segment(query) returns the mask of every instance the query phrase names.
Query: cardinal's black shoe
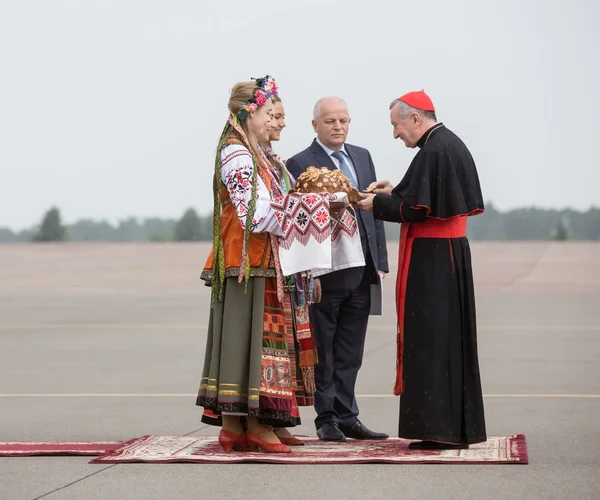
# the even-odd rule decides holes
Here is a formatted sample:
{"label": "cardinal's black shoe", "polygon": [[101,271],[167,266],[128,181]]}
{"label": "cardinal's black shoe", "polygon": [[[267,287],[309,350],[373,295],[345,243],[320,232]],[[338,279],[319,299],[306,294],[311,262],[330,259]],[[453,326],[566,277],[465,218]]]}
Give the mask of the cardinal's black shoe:
{"label": "cardinal's black shoe", "polygon": [[470,445],[466,444],[454,444],[444,443],[433,441],[426,441],[419,441],[413,442],[408,445],[409,449],[418,450],[434,450],[457,449],[468,449]]}

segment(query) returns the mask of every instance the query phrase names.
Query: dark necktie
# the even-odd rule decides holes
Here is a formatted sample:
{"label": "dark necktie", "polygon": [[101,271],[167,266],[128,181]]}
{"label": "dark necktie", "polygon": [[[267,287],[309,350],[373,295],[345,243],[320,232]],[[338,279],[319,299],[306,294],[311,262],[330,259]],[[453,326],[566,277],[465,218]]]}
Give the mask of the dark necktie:
{"label": "dark necktie", "polygon": [[[338,151],[331,154],[339,160],[339,168],[350,181],[353,187],[358,188],[356,180],[348,162],[346,159],[346,154],[341,151]],[[366,259],[370,255],[368,247],[367,234],[366,229],[359,210],[356,210],[357,219],[362,248]]]}
{"label": "dark necktie", "polygon": [[337,151],[333,153],[332,152],[332,156],[339,160],[339,168],[343,173],[350,181],[353,187],[358,188],[356,179],[346,159],[346,155],[341,151]]}

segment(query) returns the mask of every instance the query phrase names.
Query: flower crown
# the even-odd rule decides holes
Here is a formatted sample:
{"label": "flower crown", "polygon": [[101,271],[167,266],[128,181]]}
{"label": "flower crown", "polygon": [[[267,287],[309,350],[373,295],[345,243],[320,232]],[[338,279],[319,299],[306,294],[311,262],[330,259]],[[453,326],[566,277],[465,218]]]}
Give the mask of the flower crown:
{"label": "flower crown", "polygon": [[252,95],[244,105],[240,109],[237,114],[238,118],[242,120],[246,119],[249,113],[256,110],[258,107],[262,106],[273,96],[278,96],[278,89],[275,81],[272,76],[267,75],[263,78],[252,78],[256,83],[257,87],[253,91]]}

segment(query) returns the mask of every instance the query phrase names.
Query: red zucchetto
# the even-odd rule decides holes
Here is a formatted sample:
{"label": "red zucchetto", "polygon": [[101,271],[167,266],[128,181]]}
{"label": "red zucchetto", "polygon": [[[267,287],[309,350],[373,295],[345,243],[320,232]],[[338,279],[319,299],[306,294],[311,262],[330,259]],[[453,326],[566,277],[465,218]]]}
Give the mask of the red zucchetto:
{"label": "red zucchetto", "polygon": [[435,111],[434,106],[429,96],[422,90],[420,91],[416,91],[410,92],[398,98],[403,102],[414,108],[419,109],[425,111]]}

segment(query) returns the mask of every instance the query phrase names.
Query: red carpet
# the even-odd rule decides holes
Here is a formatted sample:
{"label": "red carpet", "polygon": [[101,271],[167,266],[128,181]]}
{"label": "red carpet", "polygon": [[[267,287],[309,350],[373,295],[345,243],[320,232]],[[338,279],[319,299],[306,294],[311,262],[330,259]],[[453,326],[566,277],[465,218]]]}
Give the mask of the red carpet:
{"label": "red carpet", "polygon": [[122,441],[116,441],[112,442],[0,442],[0,457],[15,456],[31,456],[54,455],[86,455],[97,456],[103,454],[120,447],[125,443]]}
{"label": "red carpet", "polygon": [[306,445],[302,447],[294,447],[291,454],[246,453],[240,452],[224,453],[217,441],[217,437],[173,436],[145,436],[128,441],[122,446],[94,459],[89,463],[130,463],[135,462],[158,463],[188,462],[197,463],[226,464],[243,462],[289,464],[353,464],[366,463],[417,464],[528,464],[526,438],[520,434],[506,437],[490,437],[487,442],[473,445],[467,450],[452,450],[432,451],[408,450],[409,441],[397,438],[380,441],[367,441],[349,440],[344,443],[323,442],[315,438],[304,438]]}

